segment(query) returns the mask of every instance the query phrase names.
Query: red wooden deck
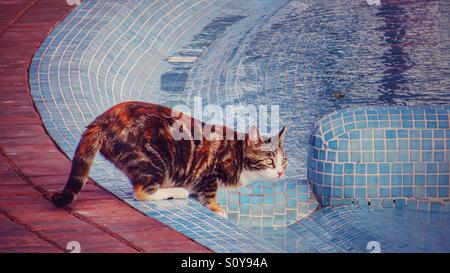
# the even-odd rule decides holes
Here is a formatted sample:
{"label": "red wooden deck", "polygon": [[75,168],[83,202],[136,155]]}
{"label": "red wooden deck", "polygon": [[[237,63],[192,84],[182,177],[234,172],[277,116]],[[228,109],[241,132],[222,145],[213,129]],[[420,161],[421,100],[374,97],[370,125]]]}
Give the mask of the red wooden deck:
{"label": "red wooden deck", "polygon": [[47,134],[32,101],[28,84],[28,69],[34,52],[53,27],[73,9],[63,0],[7,0],[0,2],[0,252],[65,252],[68,241],[78,241],[81,246],[81,252],[211,252],[208,249],[198,244],[164,224],[142,214],[91,181],[87,185],[72,209],[56,209],[49,200],[49,194],[62,188],[69,173],[70,161],[55,145]]}

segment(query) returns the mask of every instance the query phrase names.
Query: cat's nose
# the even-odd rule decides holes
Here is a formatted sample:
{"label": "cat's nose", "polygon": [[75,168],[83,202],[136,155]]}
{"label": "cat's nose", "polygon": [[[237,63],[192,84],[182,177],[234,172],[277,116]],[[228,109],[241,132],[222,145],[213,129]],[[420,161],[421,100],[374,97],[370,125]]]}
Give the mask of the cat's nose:
{"label": "cat's nose", "polygon": [[283,176],[284,172],[277,172],[278,176],[281,177]]}

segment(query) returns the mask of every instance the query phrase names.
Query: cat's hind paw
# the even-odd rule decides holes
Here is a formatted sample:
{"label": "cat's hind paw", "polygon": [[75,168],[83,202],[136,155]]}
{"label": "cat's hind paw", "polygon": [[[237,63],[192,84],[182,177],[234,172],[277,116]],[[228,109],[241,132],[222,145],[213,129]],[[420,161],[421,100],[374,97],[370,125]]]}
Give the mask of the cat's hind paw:
{"label": "cat's hind paw", "polygon": [[172,198],[177,199],[185,199],[189,197],[189,191],[183,188],[172,188]]}
{"label": "cat's hind paw", "polygon": [[189,197],[189,191],[185,189],[180,187],[166,188],[160,188],[150,194],[141,189],[143,188],[141,187],[135,187],[134,196],[136,200],[141,201],[154,201],[172,199],[185,199]]}

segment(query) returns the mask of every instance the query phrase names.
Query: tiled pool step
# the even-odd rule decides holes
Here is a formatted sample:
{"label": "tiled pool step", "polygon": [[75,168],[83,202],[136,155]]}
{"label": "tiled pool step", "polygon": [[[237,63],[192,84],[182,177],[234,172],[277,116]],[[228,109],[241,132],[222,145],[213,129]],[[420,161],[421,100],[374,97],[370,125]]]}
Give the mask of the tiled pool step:
{"label": "tiled pool step", "polygon": [[450,106],[429,106],[393,107],[365,107],[339,110],[320,119],[311,133],[308,161],[308,179],[323,206],[334,205],[332,206],[347,205],[356,202],[364,206],[370,205],[388,207],[404,207],[443,212],[449,204],[450,170],[450,128],[449,124]]}
{"label": "tiled pool step", "polygon": [[297,181],[261,182],[254,182],[249,186],[244,188],[225,191],[225,190],[219,192],[219,202],[228,213],[228,219],[244,227],[256,227],[275,228],[284,227],[306,217],[319,208],[319,204],[309,184],[306,180],[301,180]]}

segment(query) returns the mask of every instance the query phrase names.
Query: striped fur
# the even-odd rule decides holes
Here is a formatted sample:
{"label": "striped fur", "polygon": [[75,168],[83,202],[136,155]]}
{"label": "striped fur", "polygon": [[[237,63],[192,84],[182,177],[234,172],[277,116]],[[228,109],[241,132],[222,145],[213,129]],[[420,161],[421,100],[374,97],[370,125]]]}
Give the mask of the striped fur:
{"label": "striped fur", "polygon": [[[284,129],[277,135],[281,141],[268,151],[261,148],[270,142],[270,138],[263,139],[256,128],[252,128],[250,132],[239,140],[240,133],[232,131],[235,140],[216,140],[204,137],[200,140],[175,140],[171,131],[176,120],[183,120],[183,132],[193,136],[207,124],[181,113],[177,118],[172,117],[172,110],[164,106],[141,102],[125,102],[112,107],[93,121],[82,135],[74,156],[68,181],[62,192],[54,194],[52,200],[56,206],[63,207],[72,204],[86,182],[94,157],[98,151],[108,160],[127,175],[134,188],[134,195],[137,200],[157,200],[171,198],[186,198],[189,193],[206,206],[217,213],[223,213],[216,201],[216,191],[220,186],[237,187],[250,183],[254,179],[274,179],[283,175],[287,164],[285,151],[283,147]],[[214,125],[215,133],[223,134],[228,128]]]}

